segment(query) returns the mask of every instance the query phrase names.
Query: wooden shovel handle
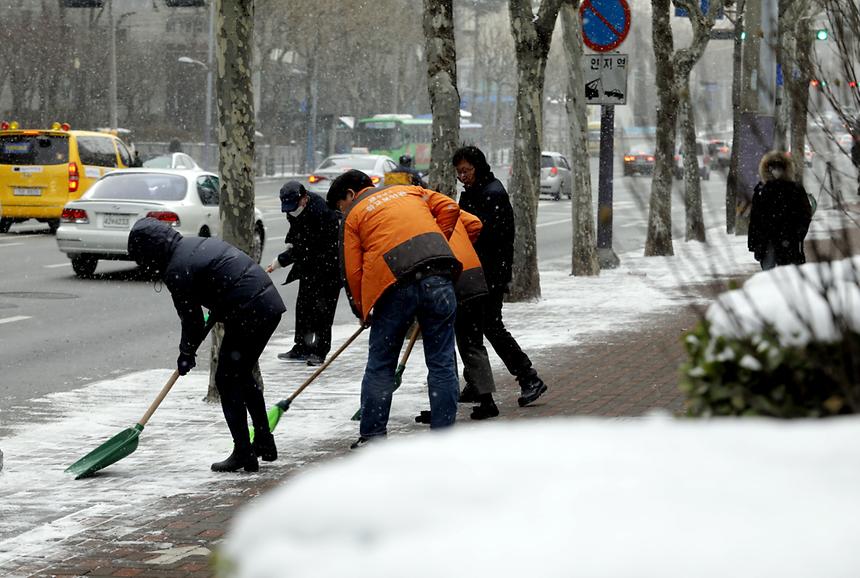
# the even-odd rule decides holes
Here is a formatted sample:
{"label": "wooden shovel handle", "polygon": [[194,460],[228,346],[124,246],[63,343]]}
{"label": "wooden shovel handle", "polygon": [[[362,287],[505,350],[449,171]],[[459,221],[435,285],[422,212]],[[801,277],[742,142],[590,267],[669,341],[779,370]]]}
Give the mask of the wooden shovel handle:
{"label": "wooden shovel handle", "polygon": [[306,388],[353,342],[366,328],[363,324],[337,351],[333,354],[292,394],[287,398],[287,402],[290,403]]}
{"label": "wooden shovel handle", "polygon": [[169,392],[179,377],[179,373],[177,368],[173,373],[161,390],[156,398],[149,407],[144,415],[138,423],[144,427],[160,404]]}
{"label": "wooden shovel handle", "polygon": [[413,324],[412,330],[406,349],[401,358],[400,365],[405,365],[408,359],[415,344],[420,333],[420,328],[417,322]]}
{"label": "wooden shovel handle", "polygon": [[[144,427],[178,379],[179,375],[178,369],[176,369],[163,387],[154,401],[149,407],[144,415],[138,423]],[[203,339],[204,341],[208,334],[217,322],[209,316],[207,316],[204,328]]]}

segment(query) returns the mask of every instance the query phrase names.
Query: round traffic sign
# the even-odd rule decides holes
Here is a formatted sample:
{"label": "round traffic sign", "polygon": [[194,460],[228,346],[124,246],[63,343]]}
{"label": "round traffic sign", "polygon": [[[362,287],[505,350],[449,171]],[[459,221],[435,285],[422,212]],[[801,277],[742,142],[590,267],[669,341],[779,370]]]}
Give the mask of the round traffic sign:
{"label": "round traffic sign", "polygon": [[631,13],[626,0],[584,0],[579,9],[582,26],[584,43],[591,49],[597,52],[605,52],[617,48],[625,39],[629,31],[631,20]]}

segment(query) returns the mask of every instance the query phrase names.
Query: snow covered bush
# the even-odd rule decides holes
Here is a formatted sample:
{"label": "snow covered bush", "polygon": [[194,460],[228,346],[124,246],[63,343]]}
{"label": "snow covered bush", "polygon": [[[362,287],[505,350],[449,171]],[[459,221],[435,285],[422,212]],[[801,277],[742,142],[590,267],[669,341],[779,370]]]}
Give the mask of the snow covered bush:
{"label": "snow covered bush", "polygon": [[797,417],[817,417],[860,412],[860,276],[860,259],[785,267],[756,274],[740,289],[724,293],[709,309],[704,319],[694,331],[687,335],[685,344],[690,360],[684,365],[681,387],[687,397],[687,414],[697,416],[726,415],[757,415],[788,418]]}

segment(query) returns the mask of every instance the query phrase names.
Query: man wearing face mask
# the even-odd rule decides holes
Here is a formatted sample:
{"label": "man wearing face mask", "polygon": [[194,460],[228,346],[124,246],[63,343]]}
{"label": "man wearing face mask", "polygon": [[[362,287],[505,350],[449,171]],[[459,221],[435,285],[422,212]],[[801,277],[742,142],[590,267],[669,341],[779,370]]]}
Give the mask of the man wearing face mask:
{"label": "man wearing face mask", "polygon": [[280,190],[281,210],[286,214],[290,227],[285,240],[286,248],[265,270],[270,273],[281,267],[293,266],[284,283],[300,280],[296,306],[294,347],[289,351],[278,355],[281,360],[304,362],[314,367],[323,363],[331,347],[331,330],[341,287],[338,250],[339,214],[329,209],[324,199],[314,193],[310,193],[297,181],[289,181]]}

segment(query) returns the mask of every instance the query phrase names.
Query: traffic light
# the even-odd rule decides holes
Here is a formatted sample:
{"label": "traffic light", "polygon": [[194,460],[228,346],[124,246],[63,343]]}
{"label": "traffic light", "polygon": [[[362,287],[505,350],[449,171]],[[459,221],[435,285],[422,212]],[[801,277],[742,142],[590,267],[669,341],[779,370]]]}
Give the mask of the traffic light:
{"label": "traffic light", "polygon": [[105,0],[62,0],[63,6],[67,8],[99,8],[103,6]]}
{"label": "traffic light", "polygon": [[812,79],[811,81],[810,79],[810,86],[814,88],[823,88],[827,86],[827,82],[823,80],[816,79]]}
{"label": "traffic light", "polygon": [[165,0],[167,7],[202,7],[206,5],[206,0]]}
{"label": "traffic light", "polygon": [[828,40],[829,34],[828,30],[825,28],[820,28],[822,29],[817,29],[815,32],[815,39],[819,41],[824,41]]}

